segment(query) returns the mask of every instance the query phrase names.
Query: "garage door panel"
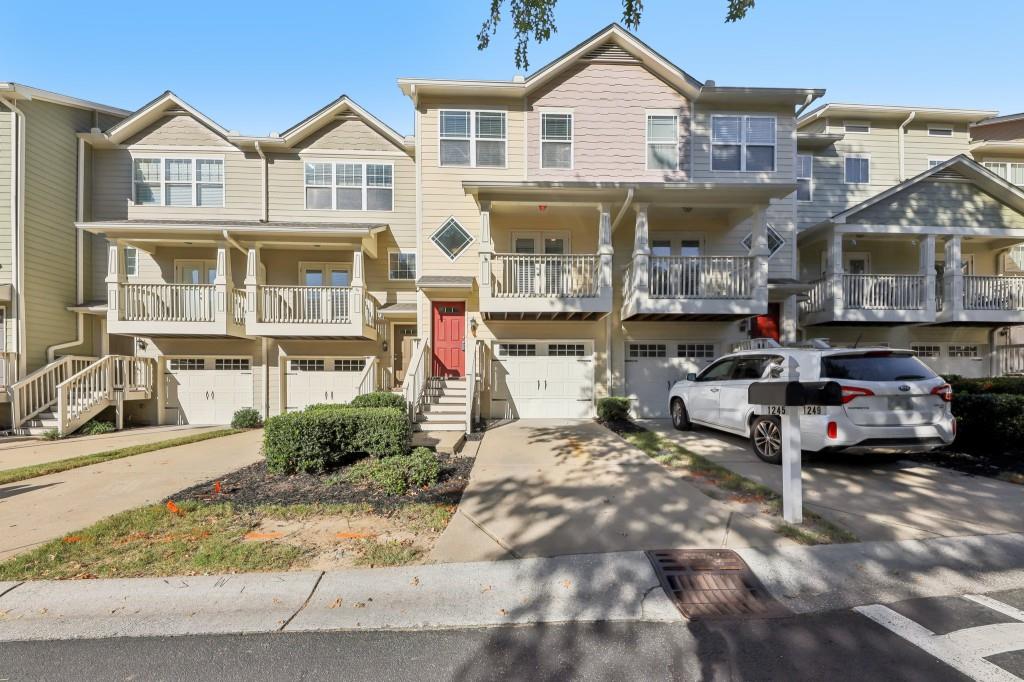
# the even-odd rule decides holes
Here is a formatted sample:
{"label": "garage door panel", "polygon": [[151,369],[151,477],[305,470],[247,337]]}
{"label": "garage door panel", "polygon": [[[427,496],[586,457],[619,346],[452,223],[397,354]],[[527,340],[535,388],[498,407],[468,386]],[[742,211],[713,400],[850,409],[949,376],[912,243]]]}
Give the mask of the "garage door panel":
{"label": "garage door panel", "polygon": [[715,358],[715,348],[713,344],[665,341],[648,343],[626,343],[625,382],[626,394],[631,400],[634,415],[643,418],[667,418],[669,414],[668,397],[671,387],[689,373],[699,372]]}
{"label": "garage door panel", "polygon": [[236,410],[253,407],[253,379],[250,360],[246,358],[195,357],[191,358],[170,358],[164,375],[167,417],[171,421],[181,424],[229,424]]}
{"label": "garage door panel", "polygon": [[508,342],[512,355],[503,352],[501,343],[496,358],[493,362],[493,374],[495,386],[492,412],[510,418],[588,418],[593,416],[594,368],[592,343],[584,341],[572,342]]}
{"label": "garage door panel", "polygon": [[354,361],[363,358],[322,358],[295,360],[289,361],[289,368],[286,374],[286,411],[299,411],[313,404],[326,403],[349,403],[357,394],[364,365]]}

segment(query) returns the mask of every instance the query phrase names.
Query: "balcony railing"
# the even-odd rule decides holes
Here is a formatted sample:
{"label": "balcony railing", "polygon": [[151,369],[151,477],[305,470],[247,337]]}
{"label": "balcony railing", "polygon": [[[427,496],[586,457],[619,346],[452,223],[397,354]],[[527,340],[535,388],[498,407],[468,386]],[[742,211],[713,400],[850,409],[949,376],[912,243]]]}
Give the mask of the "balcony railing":
{"label": "balcony railing", "polygon": [[592,298],[599,296],[601,260],[597,254],[548,255],[510,254],[495,254],[491,261],[493,283],[492,295],[497,298]]}
{"label": "balcony railing", "polygon": [[351,316],[353,289],[348,287],[282,286],[260,286],[259,291],[259,322],[283,324],[345,324],[351,322]]}
{"label": "balcony railing", "polygon": [[215,318],[214,306],[215,296],[215,285],[175,284],[122,284],[121,288],[122,302],[120,320],[132,322],[212,322]]}
{"label": "balcony railing", "polygon": [[652,298],[732,299],[739,300],[750,298],[753,292],[754,258],[745,256],[740,257],[706,256],[697,257],[687,256],[652,256],[649,262],[649,291]]}
{"label": "balcony railing", "polygon": [[232,289],[232,318],[235,323],[241,325],[245,324],[247,305],[247,297],[245,289]]}
{"label": "balcony railing", "polygon": [[991,276],[965,275],[963,279],[964,297],[964,306],[965,310],[1017,311],[1024,310],[1024,277],[1018,276]]}
{"label": "balcony railing", "polygon": [[924,308],[926,277],[922,275],[876,274],[844,274],[843,279],[843,294],[845,307],[850,309],[873,310],[915,310]]}
{"label": "balcony railing", "polygon": [[829,279],[820,279],[813,282],[807,293],[807,299],[801,302],[800,306],[802,311],[807,312],[821,312],[825,310],[829,299]]}

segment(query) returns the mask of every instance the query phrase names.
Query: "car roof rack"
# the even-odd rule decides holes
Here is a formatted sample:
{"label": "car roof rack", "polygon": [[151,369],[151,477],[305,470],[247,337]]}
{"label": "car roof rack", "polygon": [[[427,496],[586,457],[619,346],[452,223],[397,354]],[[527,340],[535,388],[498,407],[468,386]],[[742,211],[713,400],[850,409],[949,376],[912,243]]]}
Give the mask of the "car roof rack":
{"label": "car roof rack", "polygon": [[807,339],[803,341],[790,344],[790,347],[799,348],[807,348],[820,350],[833,349],[827,338],[820,338]]}

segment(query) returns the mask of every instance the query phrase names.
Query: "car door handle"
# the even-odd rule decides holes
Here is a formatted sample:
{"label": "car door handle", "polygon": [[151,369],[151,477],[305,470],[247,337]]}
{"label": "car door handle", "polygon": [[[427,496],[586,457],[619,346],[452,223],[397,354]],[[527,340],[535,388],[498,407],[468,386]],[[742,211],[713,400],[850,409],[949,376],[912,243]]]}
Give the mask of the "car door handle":
{"label": "car door handle", "polygon": [[715,393],[719,392],[719,389],[717,388],[710,388],[709,391],[713,393]]}

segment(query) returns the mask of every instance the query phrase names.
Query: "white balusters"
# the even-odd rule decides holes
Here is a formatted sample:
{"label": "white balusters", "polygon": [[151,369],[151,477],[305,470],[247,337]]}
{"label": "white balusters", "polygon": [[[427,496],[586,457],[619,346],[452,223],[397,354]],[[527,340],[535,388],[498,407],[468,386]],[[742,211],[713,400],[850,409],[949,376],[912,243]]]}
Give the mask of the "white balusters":
{"label": "white balusters", "polygon": [[844,306],[849,309],[880,310],[918,310],[924,307],[927,277],[920,275],[884,274],[843,274],[843,294]]}
{"label": "white balusters", "polygon": [[535,298],[539,297],[580,298],[595,297],[599,295],[600,285],[600,256],[592,254],[544,255],[524,254],[495,254],[491,260],[494,282],[492,295],[497,298]]}
{"label": "white balusters", "polygon": [[737,299],[747,299],[752,297],[755,259],[749,256],[737,257],[713,256],[650,256],[649,261],[649,289],[651,298]]}
{"label": "white balusters", "polygon": [[271,323],[320,323],[327,324],[348,323],[350,319],[350,302],[352,289],[348,287],[276,286],[259,286],[260,322]]}
{"label": "white balusters", "polygon": [[994,276],[964,275],[964,309],[971,310],[1019,311],[1024,309],[1024,277],[1018,276]]}
{"label": "white balusters", "polygon": [[214,318],[215,285],[183,284],[120,284],[121,294],[121,307],[119,320],[124,321],[185,322],[213,322]]}

